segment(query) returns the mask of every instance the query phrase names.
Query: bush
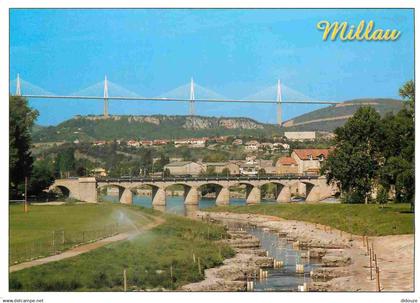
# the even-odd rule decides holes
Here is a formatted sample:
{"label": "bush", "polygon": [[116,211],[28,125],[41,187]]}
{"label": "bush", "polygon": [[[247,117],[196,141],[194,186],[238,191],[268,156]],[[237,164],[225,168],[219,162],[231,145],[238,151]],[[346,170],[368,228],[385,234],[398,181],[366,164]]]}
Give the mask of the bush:
{"label": "bush", "polygon": [[380,186],[379,184],[377,193],[376,202],[379,204],[384,204],[388,202],[388,191],[381,185]]}
{"label": "bush", "polygon": [[359,204],[364,203],[364,198],[362,194],[356,191],[351,191],[353,192],[348,192],[343,194],[343,201],[344,203],[353,204]]}

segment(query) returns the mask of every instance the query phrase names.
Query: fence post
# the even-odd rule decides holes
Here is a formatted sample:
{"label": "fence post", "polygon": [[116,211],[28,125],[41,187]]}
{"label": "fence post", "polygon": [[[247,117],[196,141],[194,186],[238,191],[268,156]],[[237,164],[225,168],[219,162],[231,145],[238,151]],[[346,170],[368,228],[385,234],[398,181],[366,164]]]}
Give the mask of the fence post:
{"label": "fence post", "polygon": [[373,280],[372,271],[372,249],[369,248],[369,254],[370,270],[370,279]]}
{"label": "fence post", "polygon": [[55,231],[52,231],[52,247],[54,254],[55,252]]}
{"label": "fence post", "polygon": [[65,242],[65,232],[63,229],[62,234],[62,243],[64,246]]}
{"label": "fence post", "polygon": [[171,283],[172,289],[173,287],[173,266],[171,263],[170,270]]}
{"label": "fence post", "polygon": [[369,250],[369,241],[367,235],[366,237],[366,241],[367,253]]}
{"label": "fence post", "polygon": [[378,265],[376,268],[376,273],[377,287],[377,291],[380,292],[381,292],[380,283],[380,273]]}
{"label": "fence post", "polygon": [[124,269],[123,272],[124,287],[124,292],[128,291],[127,290],[127,280],[126,269]]}

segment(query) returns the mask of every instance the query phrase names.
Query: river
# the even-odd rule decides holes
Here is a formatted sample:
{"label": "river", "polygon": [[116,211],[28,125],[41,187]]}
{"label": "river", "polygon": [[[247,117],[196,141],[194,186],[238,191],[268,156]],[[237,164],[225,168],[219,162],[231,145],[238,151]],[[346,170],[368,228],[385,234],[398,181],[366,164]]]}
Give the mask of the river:
{"label": "river", "polygon": [[[182,215],[186,215],[187,210],[184,204],[184,200],[183,196],[166,196],[166,206],[165,211],[171,213]],[[152,201],[150,196],[133,195],[133,204],[142,206],[148,208],[152,208]],[[215,199],[209,198],[201,198],[199,202],[198,208],[203,209],[215,206]],[[118,201],[118,195],[101,195],[101,199],[105,201],[117,203]],[[230,198],[230,205],[246,205],[246,200],[239,198]],[[272,204],[276,201],[262,200],[261,204],[262,203]]]}
{"label": "river", "polygon": [[[259,239],[261,243],[261,248],[267,251],[269,256],[279,261],[283,261],[284,265],[280,268],[268,268],[268,278],[263,280],[254,279],[254,291],[297,291],[299,286],[310,280],[310,271],[317,266],[316,261],[301,258],[302,255],[307,253],[306,251],[293,248],[291,243],[280,237],[276,234],[264,231],[260,228],[240,225],[249,233],[253,235]],[[166,207],[165,211],[181,215],[188,215],[188,210],[184,205],[183,196],[168,196],[166,199]],[[153,207],[152,206],[151,196],[133,195],[133,204],[149,208]],[[207,198],[201,198],[199,202],[199,209],[204,209],[210,207],[215,206],[215,199]],[[246,205],[245,199],[237,198],[230,198],[230,205]],[[100,196],[103,200],[117,203],[119,199],[117,195]],[[301,274],[296,273],[296,264],[303,264],[305,273]],[[273,204],[277,202],[266,200],[262,200],[261,204]],[[334,204],[335,200],[325,202]],[[304,200],[298,200],[295,202],[301,202]]]}

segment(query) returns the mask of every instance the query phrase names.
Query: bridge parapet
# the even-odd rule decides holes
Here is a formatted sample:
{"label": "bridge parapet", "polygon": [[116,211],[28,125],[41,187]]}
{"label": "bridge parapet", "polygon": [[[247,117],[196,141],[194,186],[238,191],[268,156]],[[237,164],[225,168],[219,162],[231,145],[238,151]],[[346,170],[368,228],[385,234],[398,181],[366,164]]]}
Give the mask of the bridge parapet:
{"label": "bridge parapet", "polygon": [[97,194],[98,189],[105,186],[115,186],[119,188],[120,193],[119,195],[121,203],[131,204],[133,196],[132,190],[139,186],[148,185],[152,187],[152,206],[162,206],[166,205],[166,189],[170,186],[179,184],[184,186],[184,204],[189,205],[198,205],[199,199],[199,188],[204,185],[216,185],[218,188],[216,192],[216,205],[225,205],[229,204],[230,193],[229,189],[231,186],[246,185],[247,189],[247,204],[255,204],[261,202],[261,192],[260,188],[266,184],[271,183],[276,185],[276,201],[280,203],[283,202],[290,202],[291,196],[291,187],[298,188],[299,194],[306,196],[307,202],[315,202],[330,196],[335,192],[333,186],[326,183],[326,178],[321,176],[295,175],[272,175],[268,176],[239,177],[237,176],[225,177],[192,177],[148,178],[101,178],[89,177],[62,179],[57,179],[51,187],[63,187],[68,189],[70,197],[83,201],[90,202],[97,202],[98,199]]}

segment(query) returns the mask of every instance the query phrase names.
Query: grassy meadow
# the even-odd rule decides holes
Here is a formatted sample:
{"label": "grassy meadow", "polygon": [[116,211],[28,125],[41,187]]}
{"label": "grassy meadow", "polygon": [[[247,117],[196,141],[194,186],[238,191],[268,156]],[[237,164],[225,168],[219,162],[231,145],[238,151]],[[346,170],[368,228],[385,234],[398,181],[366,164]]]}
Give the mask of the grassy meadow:
{"label": "grassy meadow", "polygon": [[287,219],[311,222],[327,225],[353,234],[375,236],[402,234],[410,234],[414,233],[414,213],[410,212],[410,204],[406,204],[398,203],[381,206],[376,204],[331,204],[323,203],[321,204],[292,203],[288,204],[265,204],[241,206],[222,206],[206,209],[206,211],[259,214],[275,216]]}
{"label": "grassy meadow", "polygon": [[24,213],[22,205],[10,205],[9,210],[10,242],[9,241],[10,255],[10,265],[33,259],[54,254],[67,249],[75,245],[92,241],[123,231],[135,228],[132,224],[139,228],[148,223],[153,222],[153,210],[148,210],[144,209],[140,212],[138,208],[117,204],[106,203],[96,204],[77,204],[72,203],[61,205],[30,205],[28,213]]}
{"label": "grassy meadow", "polygon": [[204,269],[222,264],[223,259],[233,256],[234,252],[229,246],[216,242],[222,237],[227,236],[222,226],[208,224],[173,215],[162,215],[166,222],[131,240],[115,243],[75,257],[22,270],[10,274],[10,291],[123,291],[123,269],[127,270],[128,291],[147,290],[176,289],[185,284],[204,279]]}

